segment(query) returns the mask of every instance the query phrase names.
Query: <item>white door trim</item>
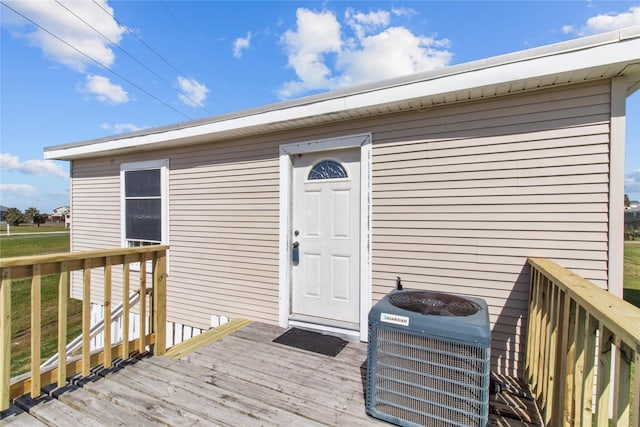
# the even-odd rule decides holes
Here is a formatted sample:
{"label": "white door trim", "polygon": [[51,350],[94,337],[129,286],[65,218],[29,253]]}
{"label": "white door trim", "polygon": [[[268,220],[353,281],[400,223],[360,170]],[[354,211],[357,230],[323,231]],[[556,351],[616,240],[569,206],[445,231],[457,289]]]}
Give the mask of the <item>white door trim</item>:
{"label": "white door trim", "polygon": [[290,261],[291,257],[290,244],[292,240],[290,235],[292,211],[292,164],[290,156],[295,154],[326,151],[338,149],[360,147],[360,210],[361,216],[360,247],[360,341],[366,341],[368,333],[368,314],[371,302],[371,241],[372,237],[371,208],[371,134],[361,134],[281,145],[279,152],[279,184],[280,206],[279,243],[279,326],[284,327],[289,326],[289,315],[291,311],[291,299],[290,290],[291,276]]}

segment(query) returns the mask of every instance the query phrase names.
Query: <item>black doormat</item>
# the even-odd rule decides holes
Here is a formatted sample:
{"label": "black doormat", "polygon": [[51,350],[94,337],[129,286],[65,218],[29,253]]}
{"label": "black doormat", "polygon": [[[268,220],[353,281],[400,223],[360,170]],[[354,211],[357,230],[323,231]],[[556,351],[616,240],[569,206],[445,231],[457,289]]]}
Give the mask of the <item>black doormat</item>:
{"label": "black doormat", "polygon": [[334,357],[346,346],[348,342],[338,337],[328,335],[296,328],[292,328],[274,339],[273,342],[325,355]]}

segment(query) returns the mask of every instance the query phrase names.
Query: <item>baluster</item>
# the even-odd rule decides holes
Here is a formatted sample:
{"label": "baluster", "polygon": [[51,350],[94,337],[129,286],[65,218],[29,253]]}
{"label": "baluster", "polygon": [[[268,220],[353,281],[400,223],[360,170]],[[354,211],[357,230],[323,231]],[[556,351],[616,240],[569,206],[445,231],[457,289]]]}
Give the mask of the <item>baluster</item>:
{"label": "baluster", "polygon": [[618,338],[615,346],[616,350],[615,355],[615,371],[613,389],[613,417],[614,425],[628,426],[630,422],[630,415],[629,410],[631,386],[631,366],[632,351],[627,345]]}
{"label": "baluster", "polygon": [[124,361],[129,358],[130,351],[129,344],[129,334],[130,312],[129,295],[130,297],[130,266],[128,258],[125,255],[123,267],[123,282],[122,299],[123,303],[122,326],[122,347],[121,356]]}
{"label": "baluster", "polygon": [[58,388],[64,386],[66,382],[66,348],[68,316],[67,315],[67,300],[69,296],[69,275],[67,262],[60,262],[60,273],[58,287],[58,363],[57,384]]}
{"label": "baluster", "polygon": [[32,399],[41,395],[40,379],[40,360],[41,338],[41,266],[38,264],[33,265],[33,271],[31,287],[31,389],[30,391]]}
{"label": "baluster", "polygon": [[146,299],[146,253],[142,253],[140,256],[140,275],[139,279],[140,289],[140,333],[138,346],[141,354],[145,351],[146,341],[146,318],[147,314]]}
{"label": "baluster", "polygon": [[535,348],[535,344],[537,336],[536,327],[537,297],[537,284],[538,270],[531,266],[531,274],[529,298],[529,311],[527,327],[527,337],[526,346],[527,350],[525,354],[526,365],[525,369],[527,380],[535,390],[535,385],[533,384],[535,376],[535,365],[532,355],[536,353]]}
{"label": "baluster", "polygon": [[559,354],[560,358],[560,374],[556,383],[557,397],[558,405],[556,409],[558,417],[563,425],[569,426],[573,425],[574,419],[574,373],[576,353],[576,343],[575,328],[577,312],[576,303],[572,300],[568,294],[564,293],[564,303],[561,334],[562,334],[561,345]]}
{"label": "baluster", "polygon": [[84,259],[83,276],[82,312],[82,375],[86,377],[90,375],[91,364],[90,357],[90,339],[91,320],[90,316],[91,312],[91,259]]}
{"label": "baluster", "polygon": [[599,329],[599,321],[588,313],[585,326],[585,361],[584,384],[582,400],[582,425],[588,427],[593,426],[593,394],[595,378],[595,360],[597,344],[596,333]]}
{"label": "baluster", "polygon": [[609,407],[611,387],[610,380],[611,380],[612,346],[614,337],[610,330],[605,325],[600,325],[599,356],[598,358],[599,362],[597,376],[597,391],[596,395],[597,403],[597,426],[604,426],[608,425],[609,419]]}
{"label": "baluster", "polygon": [[587,330],[587,317],[586,310],[582,307],[576,304],[576,320],[574,326],[574,333],[575,339],[574,350],[574,363],[573,394],[572,399],[574,424],[580,427],[582,418],[582,399],[584,387],[585,365],[585,346]]}
{"label": "baluster", "polygon": [[561,382],[558,377],[559,375],[557,362],[559,342],[558,333],[561,301],[562,299],[560,289],[554,281],[550,281],[552,288],[552,295],[550,307],[551,316],[549,342],[549,350],[546,356],[548,359],[548,363],[545,387],[545,395],[544,414],[545,424],[549,425],[549,422],[552,421],[554,400],[557,394],[556,389]]}
{"label": "baluster", "polygon": [[104,321],[103,334],[104,338],[103,342],[104,360],[103,366],[106,368],[110,368],[112,363],[111,338],[111,301],[112,279],[112,260],[110,256],[105,257],[104,278],[104,302],[103,317]]}
{"label": "baluster", "polygon": [[631,425],[635,427],[640,427],[640,346],[637,346],[634,352],[635,363],[634,364],[634,378],[633,397],[633,401],[632,405],[633,411],[632,415],[633,419]]}

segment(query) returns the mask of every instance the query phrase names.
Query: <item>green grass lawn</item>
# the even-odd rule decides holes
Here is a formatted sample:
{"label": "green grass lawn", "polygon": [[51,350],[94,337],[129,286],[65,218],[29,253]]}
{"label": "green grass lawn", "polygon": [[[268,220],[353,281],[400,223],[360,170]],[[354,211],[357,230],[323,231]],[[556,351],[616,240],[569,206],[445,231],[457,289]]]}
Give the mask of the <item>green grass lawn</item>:
{"label": "green grass lawn", "polygon": [[[30,362],[31,316],[31,283],[29,279],[14,281],[11,288],[11,332],[12,336],[11,345],[12,358],[11,363],[11,375],[14,376],[28,371]],[[41,286],[41,357],[42,361],[56,353],[57,347],[58,283],[60,275],[43,276]],[[0,240],[0,257],[10,257],[34,255],[69,251],[69,234],[60,236],[24,236],[17,238],[3,236]],[[79,335],[81,331],[81,301],[68,298],[68,327],[67,342]]]}
{"label": "green grass lawn", "polygon": [[65,252],[69,252],[69,235],[57,235],[19,236],[14,236],[8,237],[6,236],[0,237],[0,257],[3,258],[32,255]]}
{"label": "green grass lawn", "polygon": [[640,242],[625,242],[624,253],[624,299],[640,308]]}

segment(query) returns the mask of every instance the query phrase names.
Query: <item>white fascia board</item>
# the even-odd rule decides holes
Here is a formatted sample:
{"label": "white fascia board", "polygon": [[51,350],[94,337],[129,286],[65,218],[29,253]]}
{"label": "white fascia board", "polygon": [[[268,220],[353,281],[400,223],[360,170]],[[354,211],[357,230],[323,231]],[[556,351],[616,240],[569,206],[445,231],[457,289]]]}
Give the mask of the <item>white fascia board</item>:
{"label": "white fascia board", "polygon": [[65,160],[82,157],[91,154],[97,154],[125,150],[131,151],[143,149],[147,146],[172,140],[186,140],[195,139],[199,142],[206,142],[203,137],[234,130],[272,124],[279,122],[324,114],[344,110],[344,104],[341,99],[331,99],[318,104],[311,104],[283,109],[279,109],[210,123],[171,129],[161,132],[125,137],[84,145],[57,148],[52,147],[44,151],[44,158],[48,160],[58,159]]}
{"label": "white fascia board", "polygon": [[[365,94],[358,94],[345,98],[345,110],[354,109],[392,103],[413,98],[423,98],[450,93],[462,92],[478,88],[495,86],[506,83],[540,78],[545,76],[633,61],[632,52],[640,53],[640,39],[634,39],[627,42],[600,46],[584,50],[562,53],[557,55],[537,58],[470,71],[417,82],[407,85],[383,89]],[[640,62],[640,54],[636,54],[635,61]]]}
{"label": "white fascia board", "polygon": [[543,49],[538,56],[512,55],[506,62],[481,61],[471,68],[458,66],[448,73],[446,69],[430,78],[352,93],[321,98],[305,104],[292,105],[288,104],[279,107],[275,103],[271,108],[208,123],[187,124],[183,127],[152,130],[147,133],[130,135],[102,141],[46,148],[44,154],[45,159],[67,160],[111,153],[144,150],[162,142],[177,141],[187,144],[191,142],[204,142],[208,139],[213,140],[216,134],[271,125],[276,123],[386,105],[390,105],[415,99],[427,100],[432,96],[468,91],[472,89],[495,86],[506,83],[540,78],[546,76],[622,63],[640,63],[640,37],[631,37],[620,41],[576,47],[562,51],[547,51]]}

